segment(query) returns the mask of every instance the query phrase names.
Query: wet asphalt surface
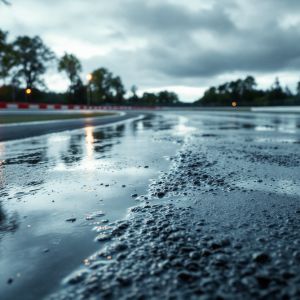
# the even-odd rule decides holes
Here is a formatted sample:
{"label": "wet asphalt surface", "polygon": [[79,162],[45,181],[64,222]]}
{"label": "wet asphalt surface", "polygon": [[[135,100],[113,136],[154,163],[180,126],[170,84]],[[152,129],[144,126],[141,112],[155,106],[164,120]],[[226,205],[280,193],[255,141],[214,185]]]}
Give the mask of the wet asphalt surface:
{"label": "wet asphalt surface", "polygon": [[300,115],[286,114],[211,112],[159,112],[104,126],[68,131],[1,143],[0,252],[0,283],[1,299],[255,299],[300,299],[300,168]]}
{"label": "wet asphalt surface", "polygon": [[[17,123],[15,124],[8,124],[0,125],[0,142],[32,137],[69,130],[73,130],[82,128],[86,127],[97,126],[111,123],[115,122],[129,119],[138,115],[134,113],[120,114],[113,116],[108,116],[92,118],[88,118],[88,112],[87,114],[87,118],[81,119],[74,119],[54,121],[44,121],[25,123],[21,125]],[[9,111],[4,115],[14,114],[15,116],[15,111]],[[26,113],[29,114],[34,114],[33,110]],[[47,114],[47,112],[39,112],[39,114]],[[6,112],[0,112],[0,116],[5,113]],[[19,114],[23,114],[20,111]]]}

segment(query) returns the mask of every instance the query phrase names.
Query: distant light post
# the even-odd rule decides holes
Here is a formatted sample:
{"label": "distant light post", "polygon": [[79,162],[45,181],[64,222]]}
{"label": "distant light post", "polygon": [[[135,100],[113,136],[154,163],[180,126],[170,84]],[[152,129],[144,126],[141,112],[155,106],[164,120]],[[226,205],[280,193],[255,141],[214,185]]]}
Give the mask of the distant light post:
{"label": "distant light post", "polygon": [[27,100],[30,100],[30,96],[32,92],[33,91],[29,88],[27,88],[25,92],[26,94],[26,102],[30,102]]}
{"label": "distant light post", "polygon": [[87,97],[87,105],[90,106],[91,94],[91,86],[92,76],[91,74],[87,74],[86,77],[86,78],[88,82]]}

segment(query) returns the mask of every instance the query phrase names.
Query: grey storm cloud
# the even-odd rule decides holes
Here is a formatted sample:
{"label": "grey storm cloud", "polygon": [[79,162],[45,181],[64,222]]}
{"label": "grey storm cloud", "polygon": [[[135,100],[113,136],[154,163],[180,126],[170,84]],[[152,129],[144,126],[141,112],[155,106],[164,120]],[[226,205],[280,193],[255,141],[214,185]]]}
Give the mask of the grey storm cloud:
{"label": "grey storm cloud", "polygon": [[[16,34],[40,35],[47,42],[56,40],[56,36],[61,39],[62,47],[65,39],[79,40],[79,45],[89,45],[101,48],[111,47],[105,54],[95,51],[88,57],[80,57],[86,70],[91,70],[103,66],[120,75],[127,85],[137,84],[144,87],[174,85],[183,83],[194,87],[197,78],[214,78],[225,73],[238,72],[249,73],[273,73],[281,71],[289,71],[294,72],[300,69],[300,0],[283,1],[279,0],[191,0],[187,2],[182,0],[104,0],[100,1],[88,0],[51,0],[27,0],[35,15],[29,19],[15,18],[9,29],[0,19],[0,29],[10,30]],[[12,0],[11,11],[17,10],[22,0]],[[78,51],[75,45],[70,51]]]}
{"label": "grey storm cloud", "polygon": [[[292,6],[300,7],[299,2],[292,1],[283,5],[280,1],[265,1],[264,6],[269,8],[266,12],[266,21],[260,26],[249,26],[241,28],[235,25],[235,20],[227,13],[226,6],[215,5],[212,9],[192,12],[170,4],[161,4],[149,7],[146,2],[133,3],[122,10],[121,20],[126,24],[127,28],[136,34],[149,34],[150,40],[146,48],[140,50],[137,56],[144,57],[138,61],[142,64],[171,76],[181,77],[213,76],[224,72],[237,71],[252,71],[266,72],[282,70],[297,70],[300,66],[300,45],[299,41],[300,33],[299,26],[292,26],[288,29],[280,27],[279,20],[287,14],[293,12]],[[211,50],[208,43],[197,43],[197,31],[201,39],[201,33],[205,32],[212,36],[218,46]],[[253,19],[253,23],[261,21]]]}
{"label": "grey storm cloud", "polygon": [[152,6],[146,2],[133,2],[126,6],[126,8],[118,9],[117,14],[124,23],[129,25],[133,31],[136,31],[140,33],[151,32],[155,32],[160,35],[171,34],[171,35],[176,34],[176,35],[200,28],[203,29],[210,30],[216,33],[220,33],[234,29],[234,25],[227,15],[222,9],[217,7],[212,10],[206,11],[190,11],[184,8],[170,4],[164,3],[159,3],[158,5]]}
{"label": "grey storm cloud", "polygon": [[[179,5],[168,3],[151,4],[151,1],[130,1],[124,6],[111,7],[108,11],[109,15],[114,16],[120,31],[116,33],[115,38],[121,38],[126,39],[128,35],[147,39],[147,44],[132,54],[127,51],[113,51],[107,61],[120,61],[119,56],[123,57],[137,68],[151,70],[175,77],[201,77],[214,76],[226,72],[237,71],[260,72],[272,72],[282,70],[297,70],[300,66],[300,45],[299,41],[300,33],[299,26],[291,26],[285,29],[280,25],[280,21],[300,7],[300,2],[293,1],[287,2],[268,0],[263,3],[253,0],[250,9],[262,10],[262,14],[254,15],[252,23],[241,26],[237,25],[243,18],[243,13],[248,13],[241,10],[241,14],[235,19],[230,13],[231,9],[239,11],[239,1],[231,1],[217,2],[209,9],[197,10],[193,11]],[[215,44],[212,48],[211,43]]]}

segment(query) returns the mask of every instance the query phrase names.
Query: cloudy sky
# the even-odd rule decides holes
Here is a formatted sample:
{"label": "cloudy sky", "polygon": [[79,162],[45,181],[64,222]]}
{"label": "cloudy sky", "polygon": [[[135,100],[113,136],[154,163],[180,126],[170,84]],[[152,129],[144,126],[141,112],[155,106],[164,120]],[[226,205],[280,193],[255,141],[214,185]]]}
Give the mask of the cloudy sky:
{"label": "cloudy sky", "polygon": [[[138,93],[155,92],[166,89],[178,93],[182,101],[193,101],[200,98],[208,87],[250,75],[254,75],[260,88],[269,88],[277,75],[283,87],[288,85],[293,92],[300,77],[300,0],[188,0],[23,0],[11,0],[12,6],[0,5],[0,28],[9,32],[9,41],[20,35],[38,36],[60,57],[66,52],[75,54],[81,61],[84,69],[82,76],[100,67],[106,67],[116,75],[120,75],[127,90],[134,84],[138,87]],[[45,78],[50,90],[65,91],[69,84],[67,78],[53,67]]]}

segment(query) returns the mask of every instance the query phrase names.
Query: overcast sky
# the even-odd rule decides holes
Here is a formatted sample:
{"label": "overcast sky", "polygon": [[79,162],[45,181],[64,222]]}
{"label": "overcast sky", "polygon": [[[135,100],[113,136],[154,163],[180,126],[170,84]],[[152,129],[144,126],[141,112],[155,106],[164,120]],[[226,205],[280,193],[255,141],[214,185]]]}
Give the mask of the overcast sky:
{"label": "overcast sky", "polygon": [[[0,5],[0,28],[9,32],[9,41],[20,35],[39,36],[58,56],[62,56],[64,52],[73,53],[81,60],[83,67],[82,79],[90,72],[100,67],[106,67],[116,75],[120,75],[127,91],[134,83],[138,88],[138,93],[159,91],[165,89],[178,93],[182,101],[193,101],[201,97],[206,88],[249,75],[254,75],[260,88],[269,88],[277,75],[283,87],[288,85],[294,92],[300,75],[300,0],[294,0],[187,0],[11,0],[12,6]],[[54,68],[45,77],[50,90],[65,91],[69,83],[66,77]]]}

